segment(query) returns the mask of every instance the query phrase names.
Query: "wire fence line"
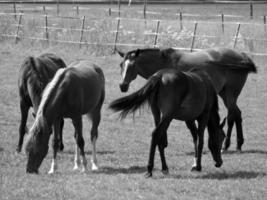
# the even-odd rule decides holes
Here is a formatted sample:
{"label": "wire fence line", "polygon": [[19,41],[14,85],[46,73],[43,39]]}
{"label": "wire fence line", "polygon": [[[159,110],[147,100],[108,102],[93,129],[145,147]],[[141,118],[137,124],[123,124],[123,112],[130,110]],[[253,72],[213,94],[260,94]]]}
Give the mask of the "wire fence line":
{"label": "wire fence line", "polygon": [[[111,15],[111,13],[118,13],[118,15],[125,12],[129,12],[129,10],[122,10],[121,7],[121,2],[122,1],[118,0],[117,7],[114,8],[114,3],[110,3],[109,8],[93,8],[82,6],[81,6],[77,3],[74,1],[69,3],[71,10],[76,11],[76,15],[77,13],[78,15],[80,10],[96,10],[103,11],[109,15]],[[38,11],[43,12],[41,11],[45,12],[48,10],[52,10],[56,11],[57,15],[60,13],[60,1],[57,1],[56,6],[52,7],[53,6],[48,6],[42,5],[44,6],[27,7],[21,6],[23,5],[18,2],[11,3],[11,6],[13,3],[13,8],[9,9],[14,13],[28,11],[34,12]],[[254,19],[258,19],[258,18],[255,14],[253,6],[255,4],[251,1],[250,1],[248,9],[248,15],[242,15],[224,14],[225,19],[226,18],[238,18],[246,20],[247,18]],[[187,17],[203,17],[207,18],[208,17],[220,18],[222,14],[223,13],[217,14],[211,14],[213,15],[208,14],[202,15],[204,14],[199,14],[185,13],[181,10],[177,12],[179,13],[169,13],[169,15],[177,16],[182,14],[182,16]],[[134,12],[138,13],[142,13],[144,18],[147,18],[148,15],[162,15],[162,12],[150,11],[147,9],[147,5],[148,4],[144,3],[144,8],[143,10],[139,10],[135,9]],[[62,10],[66,11],[66,7]]]}
{"label": "wire fence line", "polygon": [[[120,33],[134,34],[136,32],[125,29],[121,30],[120,25],[121,21],[138,22],[144,23],[151,22],[155,22],[157,25],[155,31],[144,31],[142,35],[149,35],[154,37],[153,42],[154,43],[149,45],[153,47],[158,47],[157,41],[159,36],[168,36],[168,33],[163,33],[159,32],[159,26],[164,23],[169,22],[180,23],[180,30],[182,30],[185,23],[191,23],[196,27],[193,33],[180,34],[181,39],[185,37],[191,37],[192,40],[189,48],[173,47],[179,49],[192,51],[199,50],[194,47],[194,43],[197,38],[216,38],[219,36],[213,35],[203,35],[197,34],[197,26],[203,24],[212,24],[221,25],[221,30],[224,34],[225,25],[237,25],[236,35],[232,37],[233,43],[233,48],[235,48],[239,39],[243,39],[253,41],[267,42],[267,39],[240,36],[240,28],[245,25],[260,26],[265,33],[267,28],[266,21],[266,16],[262,16],[261,22],[258,20],[244,21],[239,22],[235,21],[226,21],[225,18],[246,19],[247,17],[240,15],[216,14],[218,15],[204,15],[185,13],[180,12],[172,13],[178,19],[150,19],[144,16],[144,18],[133,18],[121,17],[120,13],[124,12],[119,5],[117,9],[113,9],[112,12],[117,12],[119,17],[110,16],[111,9],[96,8],[108,12],[108,17],[91,17],[86,19],[92,21],[113,20],[117,21],[117,26],[116,30],[109,30],[108,33],[115,34],[114,42],[88,42],[83,41],[83,37],[84,33],[88,33],[92,31],[84,27],[85,16],[79,16],[79,10],[89,10],[93,8],[82,7],[78,5],[71,8],[76,9],[77,15],[73,16],[59,16],[59,8],[51,7],[40,7],[42,12],[32,13],[26,13],[18,9],[14,3],[14,12],[4,12],[0,13],[0,16],[13,16],[18,23],[9,25],[16,28],[15,34],[1,34],[2,37],[15,38],[16,43],[21,39],[26,39],[40,41],[63,43],[67,44],[92,45],[108,46],[113,47],[114,51],[119,46],[141,47],[148,46],[144,44],[128,43],[122,43],[118,42]],[[25,26],[21,23],[22,18],[28,16],[35,17],[43,17],[46,21],[45,26],[35,26],[35,28],[43,30],[45,37],[33,37],[20,35],[20,29]],[[49,32],[54,30],[69,31],[78,31],[81,35],[78,41],[62,40],[49,38]],[[61,19],[80,20],[83,24],[83,26],[79,28],[72,28],[48,26],[48,19]],[[185,17],[213,17],[221,21],[201,20],[194,21],[196,20],[185,19]],[[247,52],[252,55],[259,56],[267,56],[267,53],[263,53]],[[46,10],[55,10],[56,9],[58,14],[48,14]],[[23,10],[32,11],[39,11],[39,9],[34,8],[23,8]],[[159,12],[146,11],[146,14],[154,14],[159,15]]]}

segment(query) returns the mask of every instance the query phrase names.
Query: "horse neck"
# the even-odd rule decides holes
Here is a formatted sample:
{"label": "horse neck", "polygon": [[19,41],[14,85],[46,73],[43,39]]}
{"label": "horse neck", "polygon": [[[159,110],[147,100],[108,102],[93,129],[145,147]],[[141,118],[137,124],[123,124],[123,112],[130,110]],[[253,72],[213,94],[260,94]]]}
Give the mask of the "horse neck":
{"label": "horse neck", "polygon": [[166,63],[166,59],[162,58],[162,57],[159,51],[152,51],[150,52],[145,52],[141,54],[136,62],[137,62],[137,71],[139,75],[146,79],[150,77],[151,75],[160,70],[168,67],[169,65],[168,60]]}
{"label": "horse neck", "polygon": [[60,112],[60,108],[62,96],[60,92],[59,86],[61,81],[64,77],[64,73],[65,69],[60,70],[62,71],[58,71],[52,80],[47,86],[43,93],[42,99],[39,106],[38,110],[37,115],[42,115],[47,122],[47,123],[49,126],[53,124],[54,120],[56,119]]}
{"label": "horse neck", "polygon": [[214,101],[211,109],[210,117],[208,125],[208,128],[214,131],[218,131],[220,124],[219,107],[218,102],[218,98],[216,93],[214,92],[212,92],[213,100]]}

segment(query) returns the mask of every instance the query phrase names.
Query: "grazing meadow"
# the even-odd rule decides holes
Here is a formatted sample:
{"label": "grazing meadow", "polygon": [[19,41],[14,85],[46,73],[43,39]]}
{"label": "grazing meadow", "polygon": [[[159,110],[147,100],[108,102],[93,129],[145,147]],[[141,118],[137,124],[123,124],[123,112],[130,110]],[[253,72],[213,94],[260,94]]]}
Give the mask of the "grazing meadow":
{"label": "grazing meadow", "polygon": [[[168,131],[169,144],[166,150],[166,157],[170,172],[169,175],[161,175],[161,164],[158,153],[156,153],[154,176],[148,180],[144,178],[148,157],[151,135],[154,125],[151,111],[146,107],[134,116],[129,116],[121,122],[117,114],[108,109],[109,102],[124,95],[119,91],[120,71],[119,65],[121,58],[116,54],[112,54],[114,45],[101,45],[101,43],[114,43],[115,33],[110,31],[116,30],[117,19],[106,19],[108,6],[98,6],[105,11],[103,15],[92,8],[90,12],[81,9],[79,15],[88,18],[86,26],[92,32],[83,35],[83,41],[100,43],[79,47],[80,31],[69,32],[64,29],[54,29],[49,32],[50,42],[28,39],[22,37],[45,37],[43,29],[35,28],[43,25],[44,19],[39,10],[29,12],[33,14],[28,18],[23,18],[23,26],[20,33],[21,38],[16,45],[14,37],[6,37],[1,34],[16,34],[16,28],[11,25],[18,22],[13,17],[0,15],[0,147],[0,200],[13,199],[20,200],[37,199],[76,200],[89,199],[128,199],[132,200],[141,199],[206,199],[233,200],[266,199],[267,193],[267,82],[267,56],[252,56],[258,68],[258,74],[249,74],[248,79],[238,101],[238,105],[242,111],[245,142],[242,153],[235,152],[236,136],[234,129],[229,151],[223,154],[224,165],[219,169],[215,168],[210,152],[207,147],[207,134],[205,134],[204,154],[202,160],[202,172],[196,173],[190,171],[194,155],[192,138],[190,133],[183,122],[173,120]],[[18,129],[20,118],[18,90],[17,86],[18,72],[21,64],[25,57],[31,55],[39,55],[46,52],[52,52],[63,58],[67,64],[77,59],[87,59],[97,64],[103,69],[106,79],[106,97],[102,111],[102,118],[99,129],[99,137],[97,141],[97,154],[99,169],[96,173],[90,170],[86,174],[72,170],[75,150],[74,129],[70,121],[66,119],[63,138],[65,147],[64,151],[58,154],[58,173],[51,175],[47,175],[52,157],[51,143],[48,153],[39,170],[39,174],[26,174],[26,156],[24,152],[17,154],[15,151],[18,140]],[[160,16],[165,22],[160,27],[157,45],[161,47],[173,46],[180,47],[190,47],[194,26],[193,19],[184,22],[184,29],[180,30],[179,22],[172,19],[171,11],[181,9],[185,12],[203,15],[209,10],[211,14],[224,13],[247,16],[241,21],[262,23],[260,16],[266,14],[266,4],[254,6],[255,19],[249,20],[247,4],[239,7],[235,5],[182,5],[168,6],[149,6],[151,10],[159,12],[170,11]],[[194,48],[204,48],[220,46],[232,47],[236,30],[236,24],[229,24],[225,26],[225,33],[221,34],[221,24],[204,24],[208,21],[217,21],[206,16],[199,21],[198,35],[213,35],[218,37],[212,38],[197,38]],[[147,20],[147,22],[141,21],[122,22],[118,43],[129,44],[140,44],[151,47],[154,41],[154,35],[145,35],[144,32],[155,32],[156,22]],[[241,26],[240,32],[242,37],[238,39],[236,48],[249,52],[267,53],[267,43],[263,41],[252,41],[247,38],[267,39],[264,26],[251,25]],[[90,132],[90,125],[85,116],[83,129],[85,141],[86,156],[89,162],[91,155]],[[57,27],[74,28],[81,27],[81,21],[59,19],[51,24]],[[139,77],[131,84],[129,93],[135,91],[145,83],[145,79]],[[120,15],[133,18],[134,9],[142,10],[142,6],[129,8],[124,5],[125,12]],[[226,117],[226,110],[220,100],[220,110],[221,118]],[[116,46],[125,52],[137,46]],[[74,16],[75,10],[66,8],[64,14]],[[30,112],[28,122],[29,129],[34,120]],[[79,44],[62,43],[57,40],[72,41],[77,41]],[[93,16],[102,17],[102,21],[88,20]],[[11,6],[1,5],[1,10],[9,11]],[[142,13],[136,14],[135,18],[143,18]],[[149,17],[159,19],[159,15]],[[35,9],[41,7],[34,4]],[[62,5],[60,13],[65,9]],[[230,19],[234,22],[238,19]]]}

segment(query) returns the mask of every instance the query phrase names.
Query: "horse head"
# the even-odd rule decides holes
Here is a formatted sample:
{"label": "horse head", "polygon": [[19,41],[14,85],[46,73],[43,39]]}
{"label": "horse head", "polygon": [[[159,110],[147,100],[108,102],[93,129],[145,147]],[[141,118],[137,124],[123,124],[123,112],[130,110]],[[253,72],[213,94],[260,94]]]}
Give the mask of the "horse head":
{"label": "horse head", "polygon": [[220,123],[217,130],[217,134],[215,134],[215,137],[209,138],[209,147],[211,151],[213,158],[215,162],[215,167],[221,167],[221,166],[223,163],[221,155],[221,151],[222,147],[225,137],[225,133],[223,129],[224,126],[226,121],[226,119],[225,117],[221,124]]}
{"label": "horse head", "polygon": [[31,173],[38,173],[38,169],[40,166],[42,162],[48,151],[48,146],[51,130],[48,126],[46,121],[43,117],[37,116],[33,125],[29,133],[29,135],[26,141],[25,145],[25,149],[27,157],[27,161],[26,172]]}
{"label": "horse head", "polygon": [[123,61],[120,63],[121,73],[122,78],[119,85],[121,90],[121,92],[127,92],[129,87],[129,85],[137,76],[136,61],[139,55],[140,51],[138,48],[137,50],[131,51],[126,53],[126,54],[117,50],[118,54],[122,57],[123,57]]}

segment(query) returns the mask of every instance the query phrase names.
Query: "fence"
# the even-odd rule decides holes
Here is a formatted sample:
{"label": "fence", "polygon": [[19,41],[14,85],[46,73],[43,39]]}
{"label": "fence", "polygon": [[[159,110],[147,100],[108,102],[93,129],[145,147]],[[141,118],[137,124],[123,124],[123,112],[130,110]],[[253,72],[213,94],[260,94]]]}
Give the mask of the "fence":
{"label": "fence", "polygon": [[[121,10],[119,5],[118,9],[119,17],[115,18],[108,17],[104,18],[93,18],[88,19],[84,16],[79,16],[79,7],[76,7],[77,16],[59,16],[59,9],[57,9],[57,15],[49,15],[45,13],[47,9],[45,6],[42,10],[45,14],[40,14],[37,16],[44,18],[44,26],[36,26],[35,28],[43,30],[44,37],[26,37],[20,34],[21,27],[23,27],[22,20],[24,16],[36,16],[36,14],[22,13],[17,12],[16,6],[14,6],[14,13],[0,13],[0,15],[10,16],[14,16],[14,18],[17,22],[17,24],[11,24],[11,26],[15,26],[16,30],[14,34],[1,34],[2,37],[14,38],[15,44],[21,39],[26,39],[44,41],[48,43],[53,42],[71,44],[76,44],[80,46],[85,45],[95,45],[108,46],[112,47],[114,52],[117,47],[120,46],[143,47],[148,45],[137,43],[119,43],[119,34],[128,30],[121,30],[120,24],[122,20],[132,23],[133,21],[141,23],[156,22],[155,31],[143,32],[143,35],[149,35],[154,37],[153,42],[148,46],[158,47],[158,37],[169,35],[159,31],[160,26],[165,22],[171,22],[176,24],[177,20],[157,20],[149,19],[145,16],[143,19],[135,18],[126,18],[120,17]],[[233,42],[234,40],[232,48],[236,48],[237,43],[240,38],[240,29],[245,25],[261,26],[266,35],[266,16],[263,16],[261,21],[246,22],[240,22],[226,21],[225,18],[228,17],[243,17],[235,15],[237,16],[232,15],[230,16],[222,14],[216,15],[212,15],[220,18],[220,22],[216,21],[201,21],[185,20],[185,17],[190,16],[200,16],[195,14],[194,15],[186,13],[179,12],[174,14],[178,17],[179,26],[181,32],[184,28],[184,23],[192,23],[194,26],[194,30],[191,34],[185,33],[187,34],[180,33],[181,38],[190,36],[191,40],[190,47],[180,48],[182,47],[175,47],[173,48],[193,51],[200,50],[194,47],[197,38],[215,38],[219,36],[213,35],[198,35],[198,28],[202,24],[216,24],[220,23],[222,36],[225,32],[225,26],[230,24],[232,25],[236,25],[236,32],[232,38]],[[115,33],[113,42],[91,42],[83,41],[84,35],[91,31],[85,28],[85,20],[116,20],[116,29],[109,31],[112,35]],[[49,37],[51,31],[56,29],[59,30],[75,31],[80,33],[80,37],[77,41],[63,40],[53,39]],[[57,27],[49,26],[49,19],[53,19],[57,18],[73,20],[79,20],[81,24],[80,28],[73,28]],[[242,37],[242,38],[250,41],[267,42],[267,39],[262,39],[247,37]],[[256,56],[266,56],[267,53],[247,52]],[[107,12],[110,13],[110,8]],[[150,12],[146,12],[147,15]]]}

